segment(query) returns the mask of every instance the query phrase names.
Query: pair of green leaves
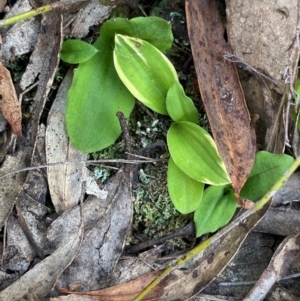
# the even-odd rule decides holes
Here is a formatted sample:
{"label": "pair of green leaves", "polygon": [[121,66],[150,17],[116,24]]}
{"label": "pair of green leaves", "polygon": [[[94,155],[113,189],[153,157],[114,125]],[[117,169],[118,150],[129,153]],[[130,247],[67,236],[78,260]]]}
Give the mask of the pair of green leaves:
{"label": "pair of green leaves", "polygon": [[[197,237],[209,232],[214,232],[221,227],[227,224],[231,219],[235,212],[236,204],[234,193],[232,188],[229,184],[224,186],[211,186],[205,189],[203,197],[195,211],[194,219]],[[261,151],[256,154],[255,162],[249,177],[244,186],[241,192],[241,197],[254,201],[261,199],[265,194],[269,192],[272,187],[286,171],[291,165],[294,160],[291,156],[283,154],[273,154],[265,151]]]}
{"label": "pair of green leaves", "polygon": [[[114,37],[117,32],[138,38],[142,38],[150,42],[162,51],[171,47],[173,38],[170,24],[161,18],[155,17],[143,18],[145,17],[139,17],[131,20],[120,18],[110,20],[103,24],[100,31],[100,36],[93,45],[77,40],[72,40],[66,41],[63,45],[61,55],[61,59],[69,63],[78,64],[80,65],[75,69],[73,81],[68,93],[66,113],[66,126],[68,134],[73,145],[82,152],[87,153],[101,150],[113,144],[120,134],[121,130],[116,113],[121,110],[124,114],[128,118],[135,104],[134,96],[125,86],[116,72],[113,59]],[[134,57],[129,58],[129,60],[134,61]]]}

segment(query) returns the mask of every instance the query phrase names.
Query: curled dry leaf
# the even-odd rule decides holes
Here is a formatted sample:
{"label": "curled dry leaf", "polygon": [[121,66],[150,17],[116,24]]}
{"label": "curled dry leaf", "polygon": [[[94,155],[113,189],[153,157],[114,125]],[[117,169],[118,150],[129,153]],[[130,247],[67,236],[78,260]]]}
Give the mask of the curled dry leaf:
{"label": "curled dry leaf", "polygon": [[[92,296],[94,299],[104,301],[130,301],[137,296],[140,291],[141,291],[157,277],[161,272],[156,270],[155,272],[149,273],[131,281],[101,290],[90,291],[84,292],[76,292],[62,288],[56,287],[57,290],[63,293],[80,295],[81,296]],[[147,296],[144,300],[156,300],[159,295],[159,287],[158,287],[149,294]]]}
{"label": "curled dry leaf", "polygon": [[223,55],[224,52],[230,52],[227,44],[224,38],[224,29],[218,11],[216,1],[196,1],[190,0],[186,2],[186,9],[188,29],[193,55],[199,85],[203,101],[210,123],[214,138],[218,148],[219,153],[225,164],[233,186],[236,195],[238,196],[241,189],[249,175],[254,161],[256,148],[255,135],[254,129],[250,125],[250,115],[246,105],[244,95],[239,80],[235,65],[224,60]]}
{"label": "curled dry leaf", "polygon": [[21,123],[22,117],[21,108],[16,93],[11,77],[10,73],[0,61],[0,108],[5,118],[11,126],[13,133],[17,135],[22,138],[22,127]]}
{"label": "curled dry leaf", "polygon": [[195,256],[192,260],[188,260],[188,256],[181,261],[181,269],[175,269],[160,283],[163,288],[160,293],[160,296],[158,300],[186,300],[198,292],[202,291],[230,262],[251,230],[257,223],[265,213],[269,206],[265,206],[262,210],[255,212],[254,209],[250,215],[251,210],[246,211],[243,215],[217,233],[216,235],[212,237],[203,244],[201,244],[193,250]]}
{"label": "curled dry leaf", "polygon": [[71,85],[73,69],[70,69],[61,84],[48,116],[47,123],[48,124],[46,132],[46,149],[47,163],[51,164],[51,163],[71,161],[74,163],[66,165],[63,164],[49,167],[47,169],[48,183],[52,202],[55,208],[56,212],[60,214],[65,211],[72,208],[78,204],[79,200],[84,192],[82,183],[85,182],[85,192],[88,194],[92,194],[97,196],[101,199],[105,199],[107,194],[106,192],[100,189],[93,176],[86,167],[83,161],[87,159],[87,155],[81,153],[72,146],[68,138],[65,127],[65,110],[68,91]]}

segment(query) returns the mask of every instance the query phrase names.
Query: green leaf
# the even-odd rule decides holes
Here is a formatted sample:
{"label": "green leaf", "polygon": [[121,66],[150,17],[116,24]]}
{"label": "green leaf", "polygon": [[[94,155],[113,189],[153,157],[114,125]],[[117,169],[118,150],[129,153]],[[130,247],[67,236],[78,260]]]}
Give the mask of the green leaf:
{"label": "green leaf", "polygon": [[191,98],[187,97],[184,92],[183,88],[179,82],[175,82],[168,91],[167,95],[166,104],[167,110],[171,118],[175,121],[189,121],[197,124],[199,120],[199,115],[197,110]]}
{"label": "green leaf", "polygon": [[123,18],[117,18],[106,21],[101,27],[100,32],[100,37],[103,43],[109,45],[113,45],[114,39],[115,34],[120,34],[138,38],[142,39],[148,42],[160,50],[163,51],[171,48],[173,41],[173,36],[170,23],[163,19],[158,17],[153,16],[151,17],[137,17],[130,20]]}
{"label": "green leaf", "polygon": [[92,152],[105,148],[114,143],[121,133],[120,125],[116,113],[120,110],[128,118],[134,106],[134,98],[120,80],[116,72],[113,64],[112,51],[98,40],[95,45],[101,51],[88,61],[79,65],[75,72],[71,88],[69,88],[66,112],[66,125],[68,134],[72,143],[76,148],[85,153]]}
{"label": "green leaf", "polygon": [[233,189],[227,185],[223,186],[211,186],[205,189],[202,200],[201,200],[200,204],[196,210],[194,215],[194,219],[196,230],[196,236],[199,237],[207,233],[211,233],[216,231],[220,228],[224,226],[230,221],[234,214],[236,209],[236,201],[234,195]]}
{"label": "green leaf", "polygon": [[201,182],[213,185],[222,185],[230,183],[230,180],[223,162],[219,155],[214,141],[207,131],[193,123],[185,121],[181,121],[172,124],[167,134],[167,141],[170,153],[174,161],[179,168],[190,177],[195,180]]}
{"label": "green leaf", "polygon": [[92,58],[98,51],[94,46],[90,44],[80,40],[68,40],[63,43],[60,56],[61,60],[70,64],[75,64],[82,63]]}
{"label": "green leaf", "polygon": [[183,214],[187,214],[193,212],[197,208],[201,201],[203,193],[204,184],[194,180],[189,177],[178,168],[174,161],[170,158],[169,160],[167,176],[168,190],[172,201],[175,207],[179,212]]}
{"label": "green leaf", "polygon": [[256,154],[255,162],[252,169],[250,175],[241,191],[240,196],[247,199],[254,201],[258,200],[264,196],[272,187],[277,180],[282,176],[292,163],[295,160],[291,156],[283,154],[273,154],[265,151],[261,151]]}
{"label": "green leaf", "polygon": [[[295,86],[295,111],[297,112],[299,111],[300,101],[300,79],[299,77],[296,81]],[[299,126],[298,127],[299,129]]]}
{"label": "green leaf", "polygon": [[167,93],[170,87],[178,80],[176,72],[173,66],[163,53],[146,41],[136,38],[116,34],[115,38],[114,59],[114,63],[117,73],[124,84],[133,95],[146,106],[158,113],[167,115],[166,102]]}

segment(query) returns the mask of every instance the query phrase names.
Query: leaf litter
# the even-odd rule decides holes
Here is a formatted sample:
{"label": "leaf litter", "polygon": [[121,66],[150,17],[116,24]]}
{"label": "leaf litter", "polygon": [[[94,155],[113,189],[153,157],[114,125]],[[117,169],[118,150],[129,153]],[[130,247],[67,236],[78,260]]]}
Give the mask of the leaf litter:
{"label": "leaf litter", "polygon": [[[2,225],[8,217],[7,227],[9,232],[8,240],[21,254],[15,258],[12,251],[10,265],[15,260],[24,263],[28,257],[32,258],[40,252],[32,247],[34,243],[28,244],[26,248],[16,243],[17,239],[25,241],[26,229],[38,248],[44,251],[40,255],[40,263],[24,264],[20,274],[21,278],[12,284],[8,282],[0,294],[0,300],[14,300],[45,297],[51,290],[55,284],[74,289],[94,290],[101,287],[106,288],[112,281],[109,277],[115,268],[119,267],[119,261],[130,227],[132,215],[132,201],[130,187],[130,179],[127,168],[123,167],[103,188],[108,192],[105,200],[92,196],[84,203],[81,217],[79,202],[83,192],[79,192],[72,205],[55,206],[60,214],[49,227],[47,220],[48,210],[45,205],[46,199],[46,188],[45,175],[42,171],[16,174],[2,179],[0,184],[5,197],[1,199]],[[227,236],[220,236],[220,241],[205,248],[203,252],[199,252],[199,257],[186,262],[178,269],[174,269],[159,286],[160,298],[166,300],[172,300],[179,297],[184,299],[191,296],[202,289],[220,273],[239,249],[241,243],[262,215],[263,211],[256,215],[252,215],[250,224],[232,226]],[[45,156],[42,151],[37,152],[38,147],[37,138],[39,119],[53,80],[53,75],[57,66],[61,38],[53,44],[44,43],[46,38],[50,40],[49,24],[53,26],[54,30],[51,35],[55,36],[55,32],[61,35],[59,15],[57,21],[52,21],[44,17],[41,25],[43,29],[38,38],[41,49],[45,46],[44,50],[36,50],[37,57],[32,66],[28,82],[23,77],[24,87],[32,83],[37,74],[41,72],[39,79],[39,88],[33,107],[38,108],[32,120],[30,135],[25,137],[25,147],[20,149],[15,155],[7,155],[1,170],[1,174],[20,168],[32,165],[43,164],[44,160],[37,162],[36,156]],[[8,216],[13,207],[16,197],[18,197],[17,211],[20,216],[18,220],[12,215]],[[39,57],[48,57],[49,61],[42,65],[37,63]],[[27,46],[25,53],[32,48],[36,40],[32,38]],[[9,51],[3,51],[2,55],[6,53],[7,60],[13,57],[10,46]],[[59,196],[64,202],[69,199],[64,192],[59,192]],[[240,190],[243,180],[237,180],[236,185],[236,192]],[[179,289],[184,281],[188,282],[183,291]],[[18,224],[22,217],[25,221],[25,227]],[[9,38],[4,38],[4,50],[7,46]],[[53,49],[51,54],[45,55],[47,48]],[[84,181],[76,188],[84,189]],[[140,264],[135,262],[133,267],[138,269]],[[78,281],[78,273],[85,276]],[[34,35],[31,24],[28,31]],[[131,272],[133,266],[129,264],[127,268]],[[80,32],[80,25],[73,26]],[[103,19],[107,17],[108,10],[103,15]],[[38,232],[33,229],[37,227],[41,227]],[[7,207],[2,213],[2,205]],[[158,265],[159,270],[165,266]],[[62,297],[67,300],[73,297]],[[52,22],[58,22],[55,27]],[[43,36],[43,31],[49,34]],[[209,269],[211,273],[204,274]],[[23,44],[18,41],[15,45]],[[117,275],[114,283],[118,282]],[[202,279],[199,275],[206,275]],[[35,148],[35,157],[32,156]],[[128,262],[133,259],[124,259]],[[246,112],[245,117],[250,117]],[[26,176],[27,181],[23,184]]]}

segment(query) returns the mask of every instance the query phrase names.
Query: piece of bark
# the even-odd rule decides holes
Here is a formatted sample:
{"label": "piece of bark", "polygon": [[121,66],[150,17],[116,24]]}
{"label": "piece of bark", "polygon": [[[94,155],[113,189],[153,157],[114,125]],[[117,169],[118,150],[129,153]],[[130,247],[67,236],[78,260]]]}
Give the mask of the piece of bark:
{"label": "piece of bark", "polygon": [[81,38],[85,36],[89,33],[90,27],[96,25],[103,23],[104,20],[108,18],[111,12],[112,8],[111,6],[105,6],[101,4],[98,0],[90,0],[92,1],[87,1],[86,5],[79,11],[76,17],[69,27],[65,28],[65,32],[64,32],[66,36],[71,36],[77,38]]}
{"label": "piece of bark", "polygon": [[260,119],[257,128],[259,132],[259,144],[269,151],[278,153],[282,153],[285,147],[285,143],[289,143],[287,135],[285,133],[287,125],[284,119],[284,109],[288,102],[288,95],[290,91],[286,91],[286,87],[293,86],[294,82],[297,77],[298,45],[297,38],[300,19],[299,4],[299,0],[285,1],[278,1],[272,4],[267,0],[256,0],[251,2],[238,0],[226,0],[227,31],[228,40],[234,54],[255,69],[271,78],[276,84],[261,77],[256,73],[243,76],[242,83],[249,109],[252,114],[260,114]]}

